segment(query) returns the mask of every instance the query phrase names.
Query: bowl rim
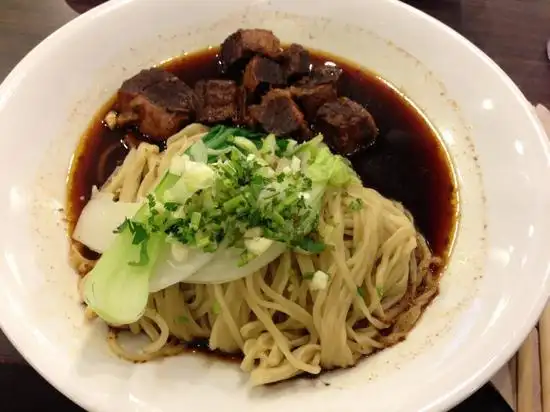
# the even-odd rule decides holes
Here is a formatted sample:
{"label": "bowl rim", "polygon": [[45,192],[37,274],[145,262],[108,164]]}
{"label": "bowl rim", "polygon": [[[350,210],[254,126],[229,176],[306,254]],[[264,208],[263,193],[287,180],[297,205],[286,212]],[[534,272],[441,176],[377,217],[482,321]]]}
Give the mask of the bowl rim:
{"label": "bowl rim", "polygon": [[[440,394],[428,408],[432,409],[449,409],[470,395],[490,379],[498,370],[505,363],[515,354],[526,337],[536,324],[550,296],[550,277],[547,273],[541,286],[541,292],[531,304],[531,310],[506,347],[499,347],[492,357],[472,370],[471,377],[455,387]],[[78,30],[84,25],[103,15],[139,0],[112,0],[98,6],[87,12],[76,17],[50,34],[35,47],[13,68],[0,85],[0,111],[7,104],[10,95],[24,79],[26,72],[34,66],[35,62],[48,55],[50,49]],[[462,46],[482,60],[511,92],[522,107],[533,126],[539,142],[544,149],[544,155],[550,165],[550,148],[546,134],[531,105],[519,88],[504,71],[487,55],[465,37],[435,18],[399,0],[383,0],[403,8],[433,25],[435,29],[446,33]],[[0,312],[0,326],[8,339],[31,366],[54,387],[76,403],[89,410],[95,410],[91,397],[80,397],[73,388],[65,386],[61,378],[36,362],[36,351],[32,349],[32,343],[22,342],[19,334],[12,329],[6,327],[7,322],[4,314]]]}

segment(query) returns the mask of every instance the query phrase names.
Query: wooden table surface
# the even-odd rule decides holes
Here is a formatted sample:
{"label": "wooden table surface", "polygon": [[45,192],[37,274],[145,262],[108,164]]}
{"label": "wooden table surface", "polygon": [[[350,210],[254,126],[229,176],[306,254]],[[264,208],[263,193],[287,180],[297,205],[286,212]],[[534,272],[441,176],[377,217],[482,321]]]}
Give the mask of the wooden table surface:
{"label": "wooden table surface", "polygon": [[[529,100],[550,105],[550,63],[547,56],[546,43],[550,36],[550,0],[407,0],[410,4],[430,14],[453,28],[473,42],[499,64],[518,85]],[[4,78],[23,56],[49,34],[101,0],[0,0],[0,80]],[[0,368],[9,367],[4,373],[0,373],[0,393],[13,393],[13,399],[22,399],[17,404],[0,402],[0,411],[32,410],[51,404],[57,410],[78,410],[39,378],[0,332],[0,364]]]}

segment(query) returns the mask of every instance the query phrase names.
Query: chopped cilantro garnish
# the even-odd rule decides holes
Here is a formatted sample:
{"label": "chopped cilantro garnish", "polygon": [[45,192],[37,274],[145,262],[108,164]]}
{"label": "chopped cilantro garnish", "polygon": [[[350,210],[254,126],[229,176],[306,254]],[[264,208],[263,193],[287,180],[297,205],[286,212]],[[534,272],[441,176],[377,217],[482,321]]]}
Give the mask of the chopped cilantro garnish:
{"label": "chopped cilantro garnish", "polygon": [[168,211],[173,212],[177,210],[181,205],[179,203],[175,202],[165,202],[164,204],[164,208]]}
{"label": "chopped cilantro garnish", "polygon": [[360,297],[364,298],[365,296],[365,292],[363,288],[361,287],[357,287],[357,293]]}
{"label": "chopped cilantro garnish", "polygon": [[136,245],[141,244],[147,241],[149,237],[149,235],[144,225],[140,223],[136,222],[130,221],[129,227],[131,232],[132,232],[133,236],[132,244]]}
{"label": "chopped cilantro garnish", "polygon": [[121,233],[128,227],[130,220],[127,218],[112,232],[117,233]]}
{"label": "chopped cilantro garnish", "polygon": [[[216,176],[212,189],[195,193],[185,204],[172,206],[166,203],[164,207],[169,217],[162,221],[162,214],[154,219],[158,226],[163,227],[165,232],[179,242],[202,248],[206,251],[214,251],[223,239],[231,246],[242,237],[245,231],[254,227],[261,228],[265,237],[294,246],[303,243],[304,249],[317,254],[325,245],[304,238],[316,228],[318,221],[318,210],[314,210],[304,199],[303,194],[311,189],[312,181],[301,172],[291,173],[265,173],[266,163],[261,160],[261,156],[249,156],[234,148],[227,153],[220,154],[216,162],[210,165]],[[241,265],[248,263],[252,257],[244,253],[240,260]],[[171,212],[181,208],[179,219],[174,219]]]}
{"label": "chopped cilantro garnish", "polygon": [[297,242],[296,246],[307,252],[313,253],[316,254],[323,252],[325,250],[326,246],[324,243],[315,241],[312,239],[308,237],[304,237]]}
{"label": "chopped cilantro garnish", "polygon": [[275,154],[280,157],[284,157],[283,156],[289,146],[290,140],[286,139],[277,139],[276,141],[277,149],[276,147],[276,152]]}
{"label": "chopped cilantro garnish", "polygon": [[140,245],[140,257],[138,261],[133,261],[128,263],[129,265],[134,266],[143,266],[148,264],[149,260],[148,251],[147,246],[150,235],[147,230],[146,226],[142,223],[126,218],[121,225],[116,228],[114,232],[117,233],[121,233],[126,230],[128,230],[132,236],[132,245]]}
{"label": "chopped cilantro garnish", "polygon": [[147,197],[148,206],[150,210],[154,209],[156,205],[156,200],[153,194],[148,194]]}

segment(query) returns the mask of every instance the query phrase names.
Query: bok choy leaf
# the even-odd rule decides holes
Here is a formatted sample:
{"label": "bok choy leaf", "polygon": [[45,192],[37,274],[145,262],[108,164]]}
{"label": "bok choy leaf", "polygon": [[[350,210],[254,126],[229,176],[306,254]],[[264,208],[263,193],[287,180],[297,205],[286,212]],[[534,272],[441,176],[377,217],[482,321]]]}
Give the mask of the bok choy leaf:
{"label": "bok choy leaf", "polygon": [[[164,246],[167,235],[151,224],[151,204],[143,204],[132,219],[127,219],[117,228],[118,235],[84,279],[84,301],[99,316],[109,323],[118,325],[132,323],[141,317],[145,309],[149,292],[149,281],[160,253]],[[167,172],[155,189],[149,200],[153,199],[157,202],[170,202],[174,197],[179,200],[189,198],[194,193],[203,189],[213,182],[213,176],[207,167],[197,162],[188,161],[180,172],[186,172],[183,177],[176,173]],[[202,140],[207,148],[217,149],[222,146],[229,136],[220,134],[220,129],[213,128]],[[202,160],[207,160],[204,149],[199,146],[198,150],[194,150],[193,154]]]}
{"label": "bok choy leaf", "polygon": [[[149,279],[160,251],[164,243],[166,235],[162,232],[150,233],[144,228],[148,215],[148,207],[145,203],[138,211],[132,220],[125,220],[118,230],[118,235],[112,244],[102,255],[94,267],[86,276],[84,280],[84,301],[95,313],[107,322],[116,325],[128,324],[136,321],[142,316],[147,303],[149,291]],[[179,176],[167,173],[154,191],[155,196],[162,198],[165,192],[178,181]]]}

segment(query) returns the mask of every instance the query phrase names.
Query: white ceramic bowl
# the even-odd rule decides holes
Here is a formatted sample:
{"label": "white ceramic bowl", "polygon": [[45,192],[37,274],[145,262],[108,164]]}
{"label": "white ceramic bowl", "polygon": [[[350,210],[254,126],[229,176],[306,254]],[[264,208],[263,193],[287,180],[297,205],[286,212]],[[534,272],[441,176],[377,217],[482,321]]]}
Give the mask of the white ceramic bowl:
{"label": "white ceramic bowl", "polygon": [[[549,153],[546,138],[527,101],[502,71],[475,47],[445,26],[396,0],[301,1],[199,0],[123,0],[110,2],[74,20],[39,45],[14,70],[0,88],[0,211],[2,218],[0,270],[0,321],[2,328],[28,361],[59,389],[87,409],[100,411],[241,410],[268,412],[283,411],[421,411],[447,409],[485,382],[515,351],[534,324],[549,294],[550,238]],[[346,57],[374,71],[403,91],[427,116],[440,133],[451,156],[460,186],[461,214],[458,233],[450,265],[442,280],[441,293],[405,342],[368,359],[352,369],[325,374],[318,380],[298,380],[268,388],[248,389],[238,367],[200,356],[187,355],[142,365],[127,364],[111,355],[105,343],[105,329],[85,322],[76,292],[76,278],[67,265],[67,242],[62,210],[65,202],[65,178],[73,150],[91,118],[125,78],[144,68],[183,53],[218,43],[238,27],[263,27],[273,29],[284,41],[294,41]]]}

